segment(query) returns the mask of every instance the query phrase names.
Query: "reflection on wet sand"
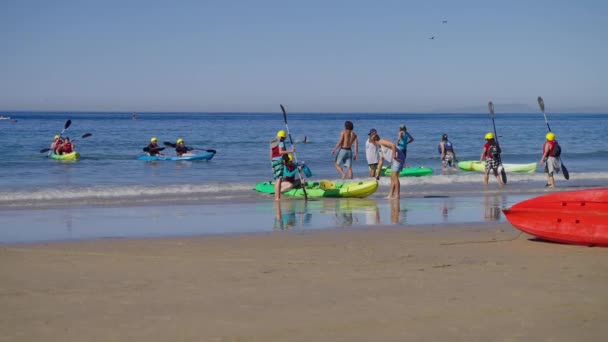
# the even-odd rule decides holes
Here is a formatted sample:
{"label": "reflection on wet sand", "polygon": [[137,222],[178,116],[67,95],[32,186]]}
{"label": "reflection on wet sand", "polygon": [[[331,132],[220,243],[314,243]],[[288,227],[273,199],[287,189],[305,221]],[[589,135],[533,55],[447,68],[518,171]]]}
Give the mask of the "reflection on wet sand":
{"label": "reflection on wet sand", "polygon": [[298,226],[303,226],[310,223],[312,215],[308,210],[307,203],[306,201],[274,201],[274,211],[275,213],[273,230],[286,230]]}
{"label": "reflection on wet sand", "polygon": [[484,217],[485,221],[499,221],[501,216],[501,211],[504,201],[502,197],[498,195],[484,194]]}

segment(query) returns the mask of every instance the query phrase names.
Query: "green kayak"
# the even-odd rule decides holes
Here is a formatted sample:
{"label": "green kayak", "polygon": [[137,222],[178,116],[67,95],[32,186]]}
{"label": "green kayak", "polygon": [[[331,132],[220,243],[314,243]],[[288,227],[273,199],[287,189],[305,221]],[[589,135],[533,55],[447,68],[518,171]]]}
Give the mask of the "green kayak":
{"label": "green kayak", "polygon": [[[531,163],[527,164],[502,164],[506,172],[527,173],[531,173],[536,171],[537,165],[536,163]],[[473,161],[458,161],[458,167],[463,170],[470,171],[474,171],[485,172],[485,162]]]}
{"label": "green kayak", "polygon": [[[328,197],[351,198],[362,198],[373,194],[378,189],[378,182],[374,180],[361,182],[353,182],[335,183],[327,180],[323,180],[319,182],[306,182],[306,192],[308,197]],[[269,194],[274,194],[274,182],[270,181],[255,184],[254,190]],[[295,188],[282,193],[285,195],[297,197],[304,197],[304,192],[302,188]]]}
{"label": "green kayak", "polygon": [[[399,177],[417,177],[430,175],[433,173],[433,169],[428,167],[406,167],[408,168],[403,168],[403,170],[399,173]],[[390,176],[391,172],[390,168],[386,168],[382,167],[382,173],[380,173],[384,176]]]}

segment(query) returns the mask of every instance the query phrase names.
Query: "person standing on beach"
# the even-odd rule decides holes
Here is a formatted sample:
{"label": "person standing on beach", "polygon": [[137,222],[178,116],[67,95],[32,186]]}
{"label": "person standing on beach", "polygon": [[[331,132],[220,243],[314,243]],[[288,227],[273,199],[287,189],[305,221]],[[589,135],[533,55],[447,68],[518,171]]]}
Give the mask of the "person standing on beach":
{"label": "person standing on beach", "polygon": [[455,170],[456,170],[456,161],[457,161],[453,145],[448,139],[448,135],[444,133],[438,147],[439,152],[441,157],[440,158],[442,162],[442,170],[445,172],[448,166]]}
{"label": "person standing on beach", "polygon": [[414,141],[414,140],[413,136],[409,133],[408,134],[406,125],[400,125],[400,126],[397,139],[397,145],[399,149],[403,152],[404,156],[404,167],[405,165],[405,160],[407,157],[407,148],[408,144]]}
{"label": "person standing on beach", "polygon": [[377,172],[381,172],[378,170],[379,156],[379,147],[371,142],[371,136],[373,133],[377,133],[376,129],[371,128],[368,134],[368,138],[365,143],[366,157],[369,169],[369,177],[376,177]]}
{"label": "person standing on beach", "polygon": [[546,163],[545,168],[545,172],[547,175],[547,186],[551,188],[555,187],[554,173],[559,173],[561,170],[561,162],[560,158],[561,152],[561,148],[558,143],[555,139],[555,135],[552,131],[546,134],[546,140],[543,146],[543,153],[540,162],[540,166]]}
{"label": "person standing on beach", "polygon": [[274,192],[274,198],[276,201],[280,200],[281,192],[281,187],[283,178],[284,168],[283,155],[295,152],[295,147],[290,150],[286,150],[285,144],[286,134],[285,130],[281,130],[277,132],[276,137],[270,144],[270,155],[271,165],[273,173],[275,191]]}
{"label": "person standing on beach", "polygon": [[[385,139],[381,139],[377,133],[372,133],[369,140],[375,145],[379,147],[385,147],[391,150],[392,154],[391,173],[391,179],[390,183],[389,192],[387,199],[400,199],[400,185],[399,174],[403,168],[404,164],[404,155],[402,151],[398,149],[396,145],[390,141]],[[383,158],[381,158],[378,166],[381,167],[383,163]],[[380,169],[376,178],[376,180],[380,178]]]}
{"label": "person standing on beach", "polygon": [[495,140],[494,134],[490,132],[485,135],[486,142],[483,148],[481,156],[479,161],[481,162],[485,160],[485,167],[484,182],[487,187],[489,180],[489,174],[492,170],[496,178],[500,188],[503,185],[501,177],[499,175],[498,170],[501,165],[500,157],[499,156],[500,152],[500,148],[498,144]]}
{"label": "person standing on beach", "polygon": [[[346,121],[344,125],[345,129],[341,131],[340,137],[336,145],[332,150],[331,154],[333,155],[338,149],[338,153],[335,160],[335,166],[343,180],[346,176],[342,169],[342,165],[347,168],[348,178],[353,180],[352,165],[352,161],[357,159],[359,146],[357,136],[353,130],[354,126],[351,121]],[[352,149],[353,143],[355,147],[355,153],[353,156]]]}

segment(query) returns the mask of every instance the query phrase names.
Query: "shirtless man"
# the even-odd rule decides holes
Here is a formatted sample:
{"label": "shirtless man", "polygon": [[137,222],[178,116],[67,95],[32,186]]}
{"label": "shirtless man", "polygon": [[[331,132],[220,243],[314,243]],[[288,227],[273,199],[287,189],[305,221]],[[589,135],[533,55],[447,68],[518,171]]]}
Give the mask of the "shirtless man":
{"label": "shirtless man", "polygon": [[[346,121],[344,125],[345,129],[341,131],[340,137],[336,145],[332,150],[331,154],[333,155],[337,150],[338,153],[335,159],[335,167],[341,175],[341,179],[345,179],[346,176],[342,169],[342,165],[347,168],[348,176],[349,179],[353,179],[352,166],[352,159],[357,160],[359,149],[357,135],[353,131],[354,126],[352,122]],[[355,144],[355,154],[352,153],[352,145]]]}

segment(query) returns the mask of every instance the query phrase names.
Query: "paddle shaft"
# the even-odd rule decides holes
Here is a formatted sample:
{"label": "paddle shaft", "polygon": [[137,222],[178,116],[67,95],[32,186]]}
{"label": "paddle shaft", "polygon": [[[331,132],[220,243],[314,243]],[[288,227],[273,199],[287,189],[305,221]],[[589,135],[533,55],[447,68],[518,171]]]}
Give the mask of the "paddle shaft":
{"label": "paddle shaft", "polygon": [[[542,112],[549,132],[552,132],[545,112],[545,108],[544,101],[541,96],[538,96],[537,100],[540,108]],[[560,162],[562,170],[563,175],[566,180],[569,180],[569,171],[561,160],[561,158],[560,157]]]}
{"label": "paddle shaft", "polygon": [[[301,182],[300,182],[302,187],[305,199],[306,201],[307,199],[307,195],[304,177],[303,177],[301,168],[297,166],[298,162],[296,152],[295,154],[295,151],[293,153],[296,166],[298,170],[298,174]],[[283,115],[284,121],[286,129],[290,142],[292,146],[295,149],[295,145],[291,136],[288,124],[286,111],[283,105],[281,103],[280,105]]]}
{"label": "paddle shaft", "polygon": [[[491,100],[488,104],[488,106],[492,123],[493,126],[494,136],[497,146],[500,152],[500,150],[498,136],[496,129],[494,117],[494,106]],[[504,166],[502,166],[502,161],[501,154],[499,151],[498,156],[498,160],[501,166],[501,171],[500,169],[502,179],[504,184],[506,184],[507,180],[506,171],[504,170]]]}

